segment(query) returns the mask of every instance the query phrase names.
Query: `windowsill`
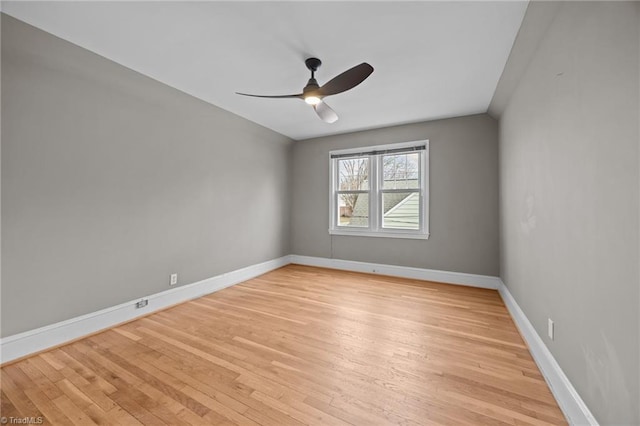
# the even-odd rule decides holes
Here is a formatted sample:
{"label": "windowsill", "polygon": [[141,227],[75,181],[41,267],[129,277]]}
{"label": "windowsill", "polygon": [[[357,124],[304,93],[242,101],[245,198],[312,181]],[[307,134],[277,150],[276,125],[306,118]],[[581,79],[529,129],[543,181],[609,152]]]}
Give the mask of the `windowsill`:
{"label": "windowsill", "polygon": [[328,234],[335,235],[347,236],[364,237],[373,237],[409,239],[425,239],[425,240],[429,238],[429,234],[412,233],[394,232],[374,232],[368,231],[350,230],[330,229]]}

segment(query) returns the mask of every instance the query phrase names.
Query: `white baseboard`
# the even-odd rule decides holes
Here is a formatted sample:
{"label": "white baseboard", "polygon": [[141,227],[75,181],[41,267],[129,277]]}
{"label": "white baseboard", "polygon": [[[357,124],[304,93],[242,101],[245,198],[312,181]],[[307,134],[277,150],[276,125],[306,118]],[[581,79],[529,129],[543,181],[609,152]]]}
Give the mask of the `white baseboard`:
{"label": "white baseboard", "polygon": [[476,287],[491,289],[498,289],[501,283],[500,277],[464,273],[399,266],[373,263],[305,256],[295,255],[290,255],[290,263],[312,266],[322,267],[357,272],[374,273],[399,277],[454,284]]}
{"label": "white baseboard", "polygon": [[[179,303],[203,296],[255,277],[290,263],[290,255],[257,264],[226,273],[194,283],[175,288],[67,320],[4,338],[0,340],[0,362],[5,363],[59,345],[116,325]],[[148,306],[136,309],[135,304],[141,299],[148,299]]]}
{"label": "white baseboard", "polygon": [[506,286],[501,282],[498,290],[515,323],[528,346],[533,358],[541,371],[561,409],[571,425],[598,425],[597,421],[575,389],[547,347],[513,297]]}

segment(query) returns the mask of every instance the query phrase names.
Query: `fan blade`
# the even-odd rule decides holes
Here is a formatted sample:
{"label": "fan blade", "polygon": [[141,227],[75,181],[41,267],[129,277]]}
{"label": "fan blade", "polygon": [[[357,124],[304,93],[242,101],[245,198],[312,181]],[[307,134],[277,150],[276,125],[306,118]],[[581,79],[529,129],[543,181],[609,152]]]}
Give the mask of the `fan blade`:
{"label": "fan blade", "polygon": [[352,89],[364,81],[375,69],[367,63],[363,63],[346,71],[330,80],[319,89],[319,93],[324,96],[334,95]]}
{"label": "fan blade", "polygon": [[288,95],[258,95],[235,92],[235,93],[239,95],[252,97],[267,98],[302,98],[303,96],[302,94]]}
{"label": "fan blade", "polygon": [[328,123],[333,123],[339,119],[337,115],[325,102],[321,102],[313,106],[315,111],[320,118],[324,121]]}

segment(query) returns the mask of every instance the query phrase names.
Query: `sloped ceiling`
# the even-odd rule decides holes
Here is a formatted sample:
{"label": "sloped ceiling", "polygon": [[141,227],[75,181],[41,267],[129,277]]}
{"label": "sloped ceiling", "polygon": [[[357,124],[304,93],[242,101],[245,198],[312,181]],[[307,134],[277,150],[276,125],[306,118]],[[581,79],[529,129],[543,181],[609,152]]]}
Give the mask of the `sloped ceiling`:
{"label": "sloped ceiling", "polygon": [[[291,2],[5,2],[1,5],[3,12],[162,82],[297,140],[377,127],[486,112],[526,10],[527,2]],[[248,98],[235,95],[236,91],[261,94],[282,94],[299,93],[309,77],[304,58],[318,56],[324,63],[315,76],[321,84],[359,62],[368,62],[376,69],[370,78],[353,90],[325,99],[341,118],[335,124],[327,124],[319,120],[311,108],[298,99],[275,100]]]}

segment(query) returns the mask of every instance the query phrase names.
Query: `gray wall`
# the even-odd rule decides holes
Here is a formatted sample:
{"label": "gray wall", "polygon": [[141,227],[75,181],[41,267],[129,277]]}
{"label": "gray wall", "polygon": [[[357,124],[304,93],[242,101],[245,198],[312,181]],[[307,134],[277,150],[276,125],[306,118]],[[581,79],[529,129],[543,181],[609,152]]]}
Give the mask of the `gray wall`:
{"label": "gray wall", "polygon": [[[512,57],[530,57],[525,72],[521,75],[499,121],[500,151],[501,277],[577,390],[601,424],[640,424],[639,361],[639,161],[639,3],[566,2],[562,3],[531,3],[525,19],[545,15],[545,8],[554,15],[531,56],[512,51]],[[552,342],[547,336],[547,317],[555,320],[556,336]]]}
{"label": "gray wall", "polygon": [[168,289],[169,273],[178,272],[180,284],[190,283],[228,271],[289,254],[290,170],[291,140],[269,130],[171,88],[7,16],[2,15],[2,297],[2,336],[10,335]]}
{"label": "gray wall", "polygon": [[[2,151],[1,146],[2,113],[1,102],[0,103],[0,309],[2,305],[2,290],[1,292],[2,284],[2,278],[1,280],[2,272],[2,261],[1,263],[2,255],[2,243],[1,245],[2,237],[2,223],[1,216],[2,218],[1,185],[1,172],[2,170],[1,163],[2,165],[1,154]],[[2,92],[1,83],[1,68],[2,61],[0,53],[0,97]],[[0,47],[2,40],[2,19],[0,19]],[[1,337],[2,320],[0,314],[0,335]],[[1,2],[0,5],[1,8]]]}
{"label": "gray wall", "polygon": [[[498,226],[498,179],[497,122],[486,114],[477,115],[380,129],[306,140],[294,143],[293,155],[292,252],[298,255],[314,256],[498,276],[499,271]],[[329,150],[420,140],[430,140],[430,239],[419,240],[329,235]]]}

